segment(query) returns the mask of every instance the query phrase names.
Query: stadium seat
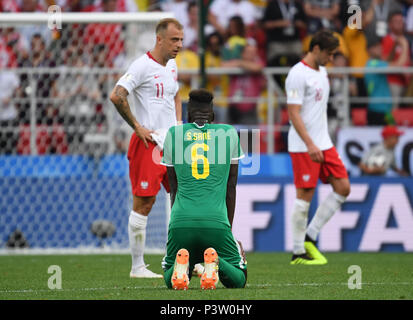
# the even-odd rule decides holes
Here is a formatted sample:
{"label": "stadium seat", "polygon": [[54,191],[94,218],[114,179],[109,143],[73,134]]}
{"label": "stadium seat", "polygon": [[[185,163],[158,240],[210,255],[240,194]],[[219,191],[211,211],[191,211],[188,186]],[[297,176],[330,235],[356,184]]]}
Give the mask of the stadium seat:
{"label": "stadium seat", "polygon": [[352,122],[354,126],[366,126],[367,124],[367,110],[364,108],[354,108],[356,109],[351,110],[351,114]]}
{"label": "stadium seat", "polygon": [[396,125],[403,126],[413,126],[413,110],[410,108],[406,109],[394,109],[392,112],[394,118],[396,123]]}
{"label": "stadium seat", "polygon": [[289,123],[289,119],[288,110],[284,108],[284,109],[281,110],[281,125],[285,125]]}
{"label": "stadium seat", "polygon": [[[43,125],[37,125],[36,130],[36,140],[37,154],[41,155],[42,154],[56,153],[59,154],[67,154],[68,150],[68,145],[66,135],[62,126],[56,125],[50,127]],[[30,136],[31,134],[29,125],[21,125],[19,132],[19,139],[17,145],[17,153],[20,154],[26,155],[30,154]]]}

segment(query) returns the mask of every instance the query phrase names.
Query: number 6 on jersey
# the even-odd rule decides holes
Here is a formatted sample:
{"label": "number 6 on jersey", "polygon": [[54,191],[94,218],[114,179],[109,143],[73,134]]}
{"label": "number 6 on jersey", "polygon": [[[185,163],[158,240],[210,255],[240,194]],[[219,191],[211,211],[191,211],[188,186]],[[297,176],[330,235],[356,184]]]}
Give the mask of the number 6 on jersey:
{"label": "number 6 on jersey", "polygon": [[[202,149],[202,151],[207,151],[209,150],[209,146],[207,144],[203,143],[196,143],[198,144],[194,144],[191,148],[191,160],[192,172],[192,176],[198,180],[199,179],[206,179],[209,175],[209,163],[207,158],[202,154],[198,154],[198,149]],[[202,160],[203,168],[203,172],[201,175],[198,171],[198,160]]]}

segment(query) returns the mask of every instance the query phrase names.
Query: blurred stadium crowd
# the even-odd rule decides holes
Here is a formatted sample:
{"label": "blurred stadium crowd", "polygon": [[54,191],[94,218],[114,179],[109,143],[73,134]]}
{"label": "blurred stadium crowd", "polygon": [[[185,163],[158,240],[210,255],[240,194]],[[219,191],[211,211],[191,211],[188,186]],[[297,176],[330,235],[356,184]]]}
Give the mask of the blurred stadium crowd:
{"label": "blurred stadium crowd", "polygon": [[[216,121],[244,125],[266,124],[266,105],[259,100],[267,95],[266,78],[260,73],[264,67],[288,67],[298,62],[308,47],[312,34],[323,28],[335,30],[341,45],[330,66],[337,67],[374,67],[378,68],[411,66],[413,50],[413,0],[215,0],[209,2],[206,28],[206,67],[242,68],[245,72],[239,75],[208,75],[207,88],[216,95]],[[66,71],[72,68],[90,67],[106,69],[127,67],[128,62],[125,58],[125,27],[120,24],[72,24],[59,30],[51,30],[45,25],[21,25],[13,27],[0,27],[0,154],[30,154],[30,121],[33,116],[31,98],[36,97],[37,154],[84,153],[81,143],[86,131],[101,132],[106,130],[108,120],[105,112],[107,97],[118,75],[102,73],[88,73],[74,74]],[[168,0],[0,0],[0,12],[47,12],[48,6],[56,4],[65,12],[121,12],[172,11],[185,28],[184,50],[176,57],[179,69],[199,69],[198,46],[198,29],[199,9],[196,1]],[[400,101],[400,97],[413,97],[413,78],[406,74],[351,74],[348,95],[353,97],[388,98],[381,101],[351,104],[353,125],[382,125],[396,121],[393,115],[400,111],[404,120],[411,114],[413,104]],[[352,4],[361,7],[361,29],[350,28],[347,23],[354,13],[347,10]],[[181,86],[180,94],[183,101],[187,100],[193,77],[181,73],[179,79]],[[343,76],[331,75],[331,95],[341,95]],[[115,135],[117,151],[125,151],[124,134]],[[25,71],[31,68],[55,68],[56,72],[32,74]],[[329,111],[331,122],[335,119],[339,106],[332,105]],[[276,83],[282,88],[285,76],[275,76]],[[413,125],[413,121],[399,124]]]}

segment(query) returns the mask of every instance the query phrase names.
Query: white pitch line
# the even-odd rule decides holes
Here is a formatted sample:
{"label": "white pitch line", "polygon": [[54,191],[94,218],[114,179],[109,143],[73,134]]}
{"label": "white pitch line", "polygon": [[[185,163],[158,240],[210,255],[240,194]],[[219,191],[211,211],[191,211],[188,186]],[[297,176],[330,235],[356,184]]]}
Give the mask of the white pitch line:
{"label": "white pitch line", "polygon": [[[13,290],[0,290],[0,293],[33,293],[52,292],[50,291],[56,292],[91,291],[118,290],[118,291],[129,289],[127,290],[151,289],[165,289],[165,286],[129,286],[127,287],[122,287],[100,288],[85,288],[57,289],[53,290],[49,289],[35,289]],[[314,286],[347,286],[349,283],[281,283],[271,284],[265,283],[263,284],[247,284],[246,287],[249,288],[287,287],[291,287],[295,286],[299,287]],[[369,286],[396,286],[394,285],[413,286],[413,282],[372,282],[370,283],[362,283],[362,285]]]}
{"label": "white pitch line", "polygon": [[101,288],[83,288],[57,289],[51,290],[53,289],[35,289],[13,290],[0,290],[0,293],[31,293],[52,292],[84,291],[94,291],[115,290],[136,289],[154,289],[167,288],[164,286],[137,286],[133,287],[123,287]]}

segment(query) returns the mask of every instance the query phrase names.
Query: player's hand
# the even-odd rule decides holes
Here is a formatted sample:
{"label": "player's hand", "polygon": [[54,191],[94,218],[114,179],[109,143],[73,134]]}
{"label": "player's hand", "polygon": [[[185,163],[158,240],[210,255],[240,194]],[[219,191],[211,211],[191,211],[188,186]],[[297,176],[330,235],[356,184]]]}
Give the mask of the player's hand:
{"label": "player's hand", "polygon": [[324,161],[324,157],[322,151],[315,145],[313,144],[308,146],[308,152],[310,157],[312,161],[319,163],[321,163]]}
{"label": "player's hand", "polygon": [[151,136],[151,133],[154,133],[154,131],[146,129],[145,127],[141,126],[139,126],[139,127],[135,129],[135,132],[140,139],[144,142],[146,148],[148,148],[148,141],[151,142],[153,142],[153,140]]}

